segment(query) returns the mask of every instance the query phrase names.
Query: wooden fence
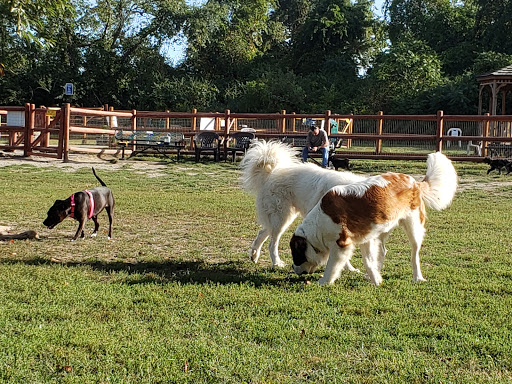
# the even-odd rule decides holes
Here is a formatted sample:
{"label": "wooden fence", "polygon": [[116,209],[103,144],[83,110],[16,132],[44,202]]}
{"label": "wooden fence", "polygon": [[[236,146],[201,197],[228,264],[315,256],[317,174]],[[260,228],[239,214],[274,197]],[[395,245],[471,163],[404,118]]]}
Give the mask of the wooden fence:
{"label": "wooden fence", "polygon": [[512,116],[466,115],[444,115],[441,110],[435,115],[343,115],[327,111],[323,114],[297,114],[284,111],[266,114],[222,112],[187,112],[121,111],[105,106],[101,108],[76,108],[67,104],[60,108],[35,107],[32,103],[22,107],[0,107],[0,150],[7,151],[21,150],[26,157],[33,155],[54,157],[68,162],[70,152],[95,153],[105,152],[115,154],[118,150],[114,137],[116,129],[183,132],[188,141],[187,151],[192,152],[192,136],[205,129],[217,131],[225,139],[233,132],[243,129],[254,130],[258,139],[283,139],[304,138],[309,128],[309,119],[322,123],[330,137],[342,138],[343,145],[337,152],[337,156],[349,158],[400,159],[425,159],[428,153],[440,151],[457,161],[482,161],[486,155],[512,157]]}

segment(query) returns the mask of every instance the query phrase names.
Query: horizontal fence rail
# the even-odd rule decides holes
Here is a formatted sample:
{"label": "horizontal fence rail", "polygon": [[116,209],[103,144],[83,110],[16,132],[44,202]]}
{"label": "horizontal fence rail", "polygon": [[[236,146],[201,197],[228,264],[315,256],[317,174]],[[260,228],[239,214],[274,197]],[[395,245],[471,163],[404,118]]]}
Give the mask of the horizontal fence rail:
{"label": "horizontal fence rail", "polygon": [[[323,127],[331,138],[340,139],[341,145],[336,151],[336,156],[349,158],[386,159],[425,159],[429,152],[441,151],[455,161],[482,161],[486,156],[501,157],[512,157],[512,115],[446,115],[441,111],[434,115],[348,115],[326,112],[322,114],[299,114],[282,111],[278,113],[235,113],[228,110],[222,112],[188,112],[122,111],[106,106],[99,108],[77,108],[66,104],[61,108],[37,108],[32,104],[27,104],[23,107],[0,106],[0,150],[7,151],[21,150],[25,156],[35,155],[52,157],[68,161],[70,152],[95,153],[105,152],[115,154],[120,151],[114,135],[118,130],[158,132],[182,132],[186,139],[185,153],[193,151],[192,140],[199,131],[210,130],[217,132],[224,140],[224,146],[233,131],[248,130],[255,133],[257,139],[275,139],[290,143],[303,142],[312,122]],[[126,150],[136,150],[133,142]]]}

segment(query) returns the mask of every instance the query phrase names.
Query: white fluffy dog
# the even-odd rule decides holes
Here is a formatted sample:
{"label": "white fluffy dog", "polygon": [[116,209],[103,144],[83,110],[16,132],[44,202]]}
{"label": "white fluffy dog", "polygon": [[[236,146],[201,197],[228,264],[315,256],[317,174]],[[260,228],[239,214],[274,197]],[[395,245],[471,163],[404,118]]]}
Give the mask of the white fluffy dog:
{"label": "white fluffy dog", "polygon": [[405,174],[389,173],[372,177],[352,185],[337,186],[328,191],[313,209],[306,216],[295,232],[290,243],[293,259],[293,267],[296,274],[311,273],[319,266],[327,264],[323,277],[319,280],[319,284],[330,284],[339,278],[341,271],[349,261],[356,245],[360,247],[368,277],[374,285],[378,285],[383,281],[380,273],[386,251],[382,242],[398,224],[405,229],[411,245],[411,261],[413,273],[413,281],[424,281],[420,267],[419,251],[425,234],[426,206],[440,211],[449,206],[455,194],[457,186],[457,175],[450,160],[439,152],[428,155],[426,178],[420,182]]}
{"label": "white fluffy dog", "polygon": [[[323,169],[315,165],[301,162],[296,150],[278,141],[266,141],[262,140],[254,143],[247,152],[241,163],[242,174],[241,179],[241,184],[244,189],[256,196],[256,203],[257,219],[262,228],[253,242],[249,252],[252,261],[257,263],[259,258],[262,246],[266,239],[270,236],[269,250],[273,267],[281,267],[285,265],[279,256],[278,251],[279,240],[283,233],[300,213],[304,217],[315,205],[326,192],[334,186],[355,183],[366,179],[349,172],[339,172]],[[350,270],[356,270],[347,262],[346,268]]]}

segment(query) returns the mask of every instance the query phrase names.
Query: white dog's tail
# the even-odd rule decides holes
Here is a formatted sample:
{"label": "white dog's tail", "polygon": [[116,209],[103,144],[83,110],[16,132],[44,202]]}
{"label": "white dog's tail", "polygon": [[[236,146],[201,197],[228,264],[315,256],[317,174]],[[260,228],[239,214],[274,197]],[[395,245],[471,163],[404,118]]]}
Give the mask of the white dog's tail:
{"label": "white dog's tail", "polygon": [[457,187],[457,174],[450,160],[444,155],[439,152],[428,154],[427,163],[427,170],[425,179],[420,183],[421,187],[423,200],[428,207],[439,211],[447,208],[450,204],[455,194]]}
{"label": "white dog's tail", "polygon": [[300,163],[298,156],[297,150],[283,143],[274,140],[268,141],[262,140],[258,140],[251,145],[243,159],[240,166],[242,171],[241,180],[241,184],[244,189],[251,193],[257,193],[268,177],[277,167],[287,167]]}

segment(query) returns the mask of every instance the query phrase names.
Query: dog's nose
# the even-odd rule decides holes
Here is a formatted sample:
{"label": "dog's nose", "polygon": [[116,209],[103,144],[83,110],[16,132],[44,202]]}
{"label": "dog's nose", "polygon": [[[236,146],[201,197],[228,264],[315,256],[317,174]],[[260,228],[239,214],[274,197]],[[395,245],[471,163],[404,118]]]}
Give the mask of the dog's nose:
{"label": "dog's nose", "polygon": [[307,272],[300,267],[301,266],[297,266],[294,264],[292,264],[292,267],[294,271],[297,275],[301,275],[306,273]]}

